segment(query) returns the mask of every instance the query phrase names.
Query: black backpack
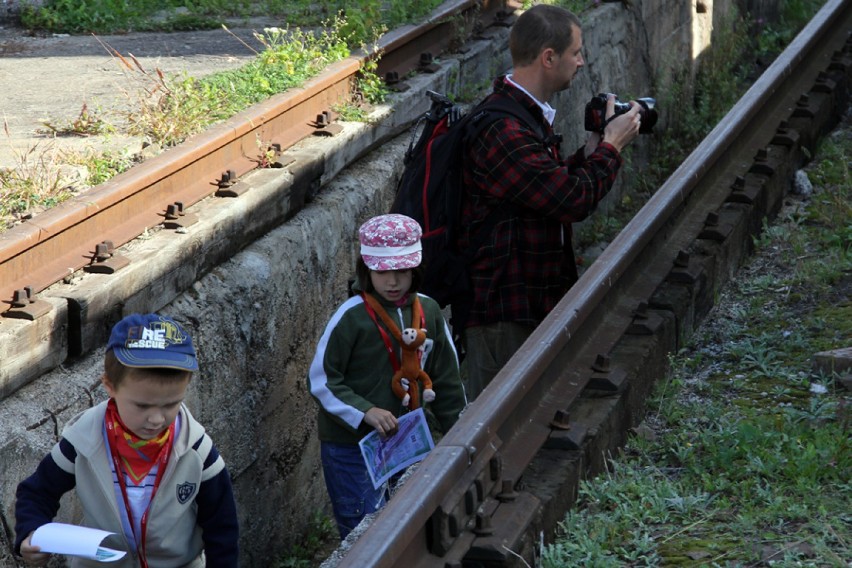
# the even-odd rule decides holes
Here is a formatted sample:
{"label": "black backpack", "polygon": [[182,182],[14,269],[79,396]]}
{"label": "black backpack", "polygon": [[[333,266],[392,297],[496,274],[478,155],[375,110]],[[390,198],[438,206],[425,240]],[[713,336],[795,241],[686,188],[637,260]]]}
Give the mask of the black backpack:
{"label": "black backpack", "polygon": [[496,208],[473,237],[469,250],[458,250],[456,243],[458,238],[464,191],[462,165],[470,141],[474,140],[483,129],[498,119],[510,116],[517,118],[544,139],[541,126],[526,109],[512,99],[500,96],[487,98],[466,114],[446,97],[432,91],[426,91],[432,102],[431,109],[422,115],[413,129],[410,143],[404,157],[404,170],[398,185],[396,197],[390,212],[404,214],[419,222],[423,230],[422,243],[424,272],[419,291],[433,298],[443,307],[452,306],[451,322],[456,336],[463,330],[472,302],[473,292],[468,271],[468,267],[478,249],[486,242],[498,220],[509,217],[508,206]]}

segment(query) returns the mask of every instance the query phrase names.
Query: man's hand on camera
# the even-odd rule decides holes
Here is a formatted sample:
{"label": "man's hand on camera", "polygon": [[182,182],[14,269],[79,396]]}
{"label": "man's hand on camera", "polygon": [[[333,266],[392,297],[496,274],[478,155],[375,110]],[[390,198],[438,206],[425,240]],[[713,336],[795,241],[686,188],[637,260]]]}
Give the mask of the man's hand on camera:
{"label": "man's hand on camera", "polygon": [[640,126],[640,105],[635,101],[630,101],[631,109],[625,113],[613,118],[614,113],[615,95],[611,94],[607,98],[607,108],[606,112],[607,122],[602,140],[614,146],[619,152],[638,135]]}

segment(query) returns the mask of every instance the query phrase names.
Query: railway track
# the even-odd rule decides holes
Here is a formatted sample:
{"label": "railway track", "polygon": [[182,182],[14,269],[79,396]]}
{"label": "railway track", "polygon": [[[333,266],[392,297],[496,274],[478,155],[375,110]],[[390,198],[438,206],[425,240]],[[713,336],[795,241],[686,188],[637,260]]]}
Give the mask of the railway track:
{"label": "railway track", "polygon": [[[792,173],[846,99],[850,77],[850,3],[832,0],[616,239],[428,458],[340,562],[345,566],[418,566],[507,565],[532,558],[536,532],[551,529],[569,500],[576,477],[602,469],[603,452],[620,444],[654,377],[661,374],[665,354],[682,342],[712,303],[714,293],[744,254],[764,215],[776,209]],[[275,98],[114,179],[81,197],[0,235],[0,306],[3,316],[37,321],[45,309],[35,295],[76,270],[111,273],[122,269],[122,257],[114,251],[153,226],[179,227],[192,223],[191,206],[214,195],[240,195],[243,176],[256,168],[257,139],[269,141],[283,152],[308,137],[330,135],[331,107],[346,93],[363,60],[353,56],[302,88]],[[380,71],[392,83],[413,69],[430,67],[430,53],[438,54],[454,38],[448,18],[469,18],[480,3],[477,19],[485,26],[508,25],[504,2],[448,1],[430,24],[397,30],[383,38]],[[576,472],[575,479],[554,481],[547,498],[537,486],[554,463]],[[278,164],[309,180],[334,174],[283,162]],[[68,350],[78,355],[84,348],[85,337]],[[304,194],[289,198],[296,209],[304,202]]]}
{"label": "railway track", "polygon": [[655,378],[664,374],[666,355],[679,347],[711,307],[714,295],[748,252],[764,218],[775,214],[798,166],[804,163],[819,137],[832,128],[847,103],[852,75],[852,4],[839,0],[829,2],[615,239],[418,468],[335,565],[345,567],[532,566],[540,532],[551,534],[572,500],[579,478],[602,471],[604,457],[623,443],[627,429],[641,418],[643,401]]}
{"label": "railway track", "polygon": [[[340,61],[299,89],[293,89],[255,106],[225,122],[75,198],[18,225],[0,236],[0,310],[3,316],[34,320],[48,308],[35,302],[35,295],[79,269],[95,272],[112,273],[122,267],[122,261],[113,254],[117,248],[156,226],[174,227],[189,224],[184,210],[212,195],[234,196],[240,178],[257,167],[258,139],[281,153],[312,135],[329,136],[335,133],[333,106],[349,97],[353,80],[367,57],[362,53]],[[426,23],[415,26],[405,26],[383,36],[379,45],[382,52],[378,71],[392,86],[409,73],[429,67],[433,59],[445,51],[458,36],[453,30],[454,20],[474,22],[476,27],[503,26],[517,3],[497,1],[453,0],[443,4]]]}

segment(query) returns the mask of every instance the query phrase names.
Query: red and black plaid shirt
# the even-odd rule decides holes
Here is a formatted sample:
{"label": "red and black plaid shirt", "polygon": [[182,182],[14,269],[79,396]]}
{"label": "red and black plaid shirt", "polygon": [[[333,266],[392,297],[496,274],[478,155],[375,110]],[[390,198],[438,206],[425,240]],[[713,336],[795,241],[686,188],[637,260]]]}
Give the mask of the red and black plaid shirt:
{"label": "red and black plaid shirt", "polygon": [[[516,118],[500,118],[488,127],[472,145],[464,172],[465,187],[469,190],[465,200],[459,244],[463,249],[473,240],[478,240],[477,231],[490,212],[506,203],[491,236],[476,253],[471,268],[475,300],[466,326],[481,325],[503,321],[538,325],[554,307],[578,277],[571,241],[571,223],[584,220],[612,187],[623,160],[615,148],[604,142],[586,159],[582,147],[565,161],[560,158],[557,147],[546,147],[535,133]],[[535,101],[501,77],[495,81],[493,96],[506,96],[518,101],[540,120],[546,136],[554,134]]]}

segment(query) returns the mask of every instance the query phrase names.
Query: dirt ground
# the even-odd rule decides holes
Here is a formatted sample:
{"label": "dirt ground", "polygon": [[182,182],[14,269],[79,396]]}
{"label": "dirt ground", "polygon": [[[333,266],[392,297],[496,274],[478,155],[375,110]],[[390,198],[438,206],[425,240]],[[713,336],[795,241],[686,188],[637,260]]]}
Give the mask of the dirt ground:
{"label": "dirt ground", "polygon": [[74,136],[55,137],[44,133],[46,121],[58,127],[71,123],[80,115],[83,105],[107,122],[120,125],[122,113],[129,110],[137,99],[140,88],[151,85],[139,71],[129,71],[111,49],[127,58],[132,54],[147,72],[154,74],[158,68],[164,73],[199,76],[240,66],[256,55],[243,42],[260,51],[262,47],[252,34],[281,22],[256,20],[248,23],[242,22],[226,30],[165,33],[136,33],[102,36],[34,36],[6,21],[0,23],[0,112],[4,129],[0,134],[0,167],[15,167],[23,156],[34,149],[79,148],[100,143],[123,145],[126,140],[115,136],[99,140]]}

